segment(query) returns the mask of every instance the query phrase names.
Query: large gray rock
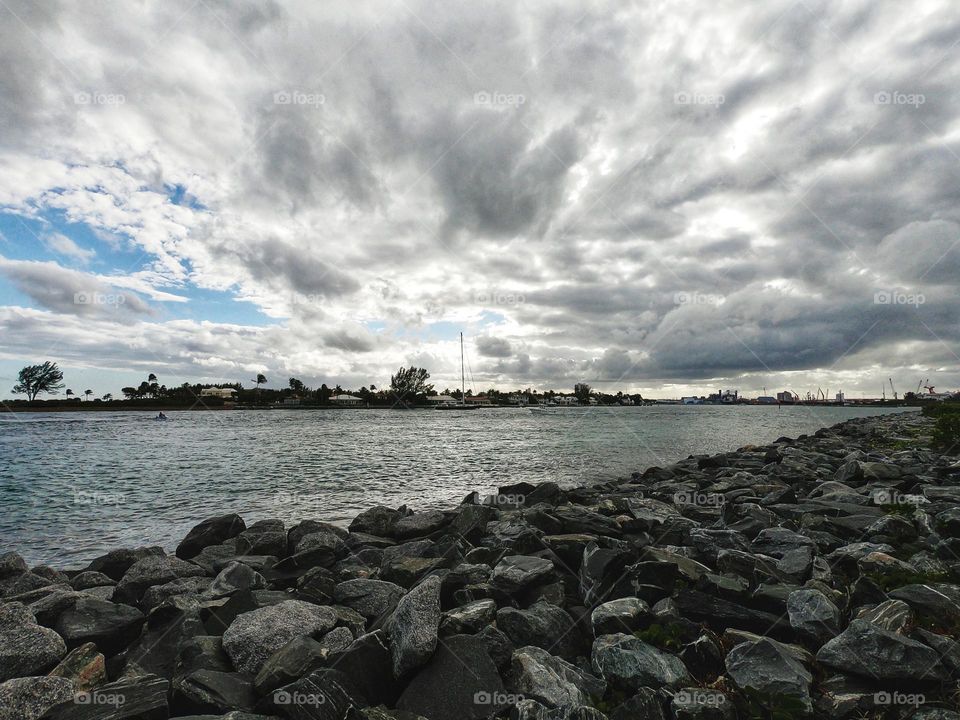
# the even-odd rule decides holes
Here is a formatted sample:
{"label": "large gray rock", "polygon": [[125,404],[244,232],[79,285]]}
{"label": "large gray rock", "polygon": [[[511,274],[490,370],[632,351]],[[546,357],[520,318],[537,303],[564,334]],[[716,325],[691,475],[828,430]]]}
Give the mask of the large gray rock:
{"label": "large gray rock", "polygon": [[350,533],[362,533],[382,537],[391,537],[393,527],[402,516],[399,511],[382,506],[376,506],[361,513],[353,519],[349,527]]}
{"label": "large gray rock", "polygon": [[444,513],[440,511],[430,511],[412,514],[398,519],[392,528],[393,537],[402,540],[428,535],[444,527],[448,521]]}
{"label": "large gray rock", "polygon": [[61,614],[57,621],[55,629],[71,649],[87,642],[92,642],[105,654],[110,655],[122,650],[138,635],[145,619],[143,613],[130,606],[87,597],[78,600],[74,607]]}
{"label": "large gray rock", "polygon": [[482,640],[470,635],[455,635],[445,639],[431,659],[413,678],[397,702],[397,708],[434,720],[478,720],[506,707],[509,703],[499,674]]}
{"label": "large gray rock", "polygon": [[133,605],[139,602],[147,589],[152,586],[161,585],[180,578],[203,576],[205,572],[202,568],[176,557],[166,556],[149,556],[135,562],[124,574],[116,586],[113,597],[115,601]]}
{"label": "large gray rock", "polygon": [[93,643],[86,643],[71,651],[48,675],[66,678],[71,681],[76,691],[86,691],[107,681],[105,659]]}
{"label": "large gray rock", "polygon": [[37,677],[22,677],[9,680],[0,684],[0,720],[36,720],[54,706],[69,700],[73,697],[73,686],[69,680],[59,677]]}
{"label": "large gray rock", "polygon": [[176,549],[176,557],[184,559],[191,559],[207,546],[218,545],[229,539],[234,537],[246,529],[244,521],[236,514],[230,514],[208,519],[194,526]]}
{"label": "large gray rock", "polygon": [[604,635],[596,639],[593,644],[591,661],[594,671],[603,677],[606,682],[617,688],[634,691],[644,686],[656,688],[663,687],[675,687],[693,681],[682,661],[676,657],[642,641],[635,636],[622,633]]}
{"label": "large gray rock", "polygon": [[572,661],[581,649],[582,637],[573,618],[564,610],[546,601],[539,601],[526,610],[507,607],[499,610],[496,615],[497,626],[518,647],[532,645],[540,647]]}
{"label": "large gray rock", "polygon": [[515,592],[550,578],[554,572],[554,565],[550,560],[531,556],[514,555],[504,557],[495,567],[492,574],[492,583],[506,592]]}
{"label": "large gray rock", "polygon": [[244,563],[233,561],[223,568],[210,585],[204,594],[208,597],[215,598],[227,596],[240,589],[258,590],[266,588],[267,584],[264,577]]}
{"label": "large gray rock", "polygon": [[438,630],[441,616],[440,605],[440,595],[441,581],[437,576],[430,576],[401,599],[389,621],[387,629],[390,639],[394,676],[399,678],[425,663],[435,651],[438,640]]}
{"label": "large gray rock", "polygon": [[530,646],[514,650],[509,673],[508,686],[512,693],[536,700],[552,708],[563,707],[573,707],[589,704],[594,697],[602,697],[606,691],[605,682],[541,648]]}
{"label": "large gray rock", "polygon": [[0,605],[0,682],[16,677],[42,674],[57,664],[67,651],[64,640],[53,630],[37,625],[33,614],[22,603],[7,603]]}
{"label": "large gray rock", "polygon": [[616,633],[628,633],[645,628],[651,623],[653,617],[648,604],[642,599],[635,597],[626,597],[609,601],[595,608],[591,615],[591,623],[595,637]]}
{"label": "large gray rock", "polygon": [[492,623],[496,618],[497,609],[495,601],[491,599],[483,599],[454,608],[443,614],[440,625],[440,635],[472,634],[478,632],[484,627]]}
{"label": "large gray rock", "polygon": [[911,606],[919,617],[925,619],[940,623],[955,624],[960,623],[960,588],[956,585],[937,583],[907,585],[896,589],[889,593],[890,598],[901,600]]}
{"label": "large gray rock", "polygon": [[278,604],[264,607],[241,614],[232,622],[223,635],[223,647],[237,670],[256,676],[270,656],[296,637],[313,636],[332,630],[338,620],[334,609],[297,600],[288,600]]}
{"label": "large gray rock", "polygon": [[85,570],[102,573],[115,581],[119,581],[130,567],[137,561],[150,556],[163,556],[164,552],[162,548],[155,546],[131,549],[125,548],[113,550],[92,560]]}
{"label": "large gray rock", "polygon": [[812,677],[809,671],[778,643],[773,642],[765,637],[755,641],[741,643],[729,651],[726,660],[727,673],[740,689],[758,694],[762,702],[788,708],[793,701],[805,713],[812,709],[809,690]]}
{"label": "large gray rock", "polygon": [[261,668],[254,680],[254,688],[260,697],[280,687],[288,684],[326,664],[330,653],[317,641],[310,637],[302,636],[293,639],[270,656]]}
{"label": "large gray rock", "polygon": [[166,679],[152,674],[123,677],[113,682],[102,685],[53,707],[44,716],[44,720],[166,720],[169,716],[168,697],[169,683]]}
{"label": "large gray rock", "polygon": [[791,592],[788,598],[787,607],[791,626],[806,637],[822,642],[836,636],[840,629],[841,618],[839,609],[821,591],[811,588],[805,588]]}
{"label": "large gray rock", "polygon": [[402,587],[393,583],[380,580],[358,578],[339,583],[334,587],[334,597],[337,603],[353,609],[368,619],[375,619],[392,608],[406,592]]}
{"label": "large gray rock", "polygon": [[936,651],[921,643],[904,637],[861,619],[852,621],[843,633],[825,644],[816,655],[818,662],[845,674],[852,674],[879,681],[913,683],[943,679],[947,676]]}
{"label": "large gray rock", "polygon": [[178,683],[178,698],[181,705],[195,712],[221,712],[225,710],[253,710],[256,700],[250,680],[239,673],[232,673],[203,669],[189,674]]}

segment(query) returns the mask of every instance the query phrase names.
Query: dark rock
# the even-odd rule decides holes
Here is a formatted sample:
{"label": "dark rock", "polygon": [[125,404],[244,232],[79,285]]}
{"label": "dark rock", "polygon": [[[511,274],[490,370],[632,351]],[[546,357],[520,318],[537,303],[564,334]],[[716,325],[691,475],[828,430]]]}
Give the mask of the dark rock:
{"label": "dark rock", "polygon": [[422,578],[431,572],[444,566],[446,562],[443,558],[429,557],[398,557],[388,560],[386,557],[380,571],[381,579],[398,585],[404,588],[410,588]]}
{"label": "dark rock", "polygon": [[702,634],[694,641],[685,645],[678,656],[693,676],[702,681],[711,680],[723,672],[723,653],[718,643],[709,634]]}
{"label": "dark rock", "polygon": [[730,720],[736,717],[736,713],[733,702],[722,692],[718,690],[699,688],[683,688],[673,696],[671,706],[676,720]]}
{"label": "dark rock", "polygon": [[427,511],[429,512],[414,513],[398,519],[392,526],[392,536],[399,540],[403,540],[420,537],[432,534],[447,525],[449,521],[447,515],[440,511]]}
{"label": "dark rock", "polygon": [[166,720],[169,716],[169,708],[167,698],[169,684],[167,680],[153,675],[143,675],[134,677],[122,678],[116,681],[102,685],[84,694],[54,706],[43,716],[43,720]]}
{"label": "dark rock", "polygon": [[235,545],[236,553],[241,556],[258,555],[281,557],[288,554],[287,541],[287,532],[282,521],[276,520],[264,520],[253,523],[235,537]]}
{"label": "dark rock", "polygon": [[904,601],[913,608],[918,617],[939,625],[943,624],[954,625],[960,622],[960,586],[940,583],[906,585],[890,592],[888,597]]}
{"label": "dark rock", "polygon": [[185,677],[178,686],[178,701],[180,711],[199,712],[221,712],[225,710],[252,710],[256,702],[250,680],[239,674],[207,670],[199,670]]}
{"label": "dark rock", "polygon": [[176,556],[184,560],[192,558],[207,546],[217,545],[236,536],[246,529],[245,523],[238,514],[229,514],[208,519],[193,527],[176,549]]}
{"label": "dark rock", "polygon": [[914,617],[913,611],[908,604],[899,600],[889,599],[871,608],[862,610],[856,618],[870,622],[886,630],[903,634],[913,625]]}
{"label": "dark rock", "polygon": [[245,564],[238,562],[230,562],[214,579],[205,593],[206,597],[216,598],[230,595],[240,589],[254,590],[266,588],[266,581],[264,577]]}
{"label": "dark rock", "polygon": [[36,720],[41,717],[51,708],[61,703],[71,700],[73,696],[73,687],[67,679],[58,677],[22,677],[8,680],[0,684],[0,720]]}
{"label": "dark rock", "polygon": [[817,654],[817,662],[842,672],[882,681],[913,683],[946,678],[946,672],[940,663],[938,654],[926,645],[881,628],[864,620],[853,620],[844,632],[824,645]]}
{"label": "dark rock", "polygon": [[425,663],[435,651],[438,640],[438,629],[440,621],[440,579],[434,576],[425,580],[400,600],[387,626],[392,655],[394,676],[400,678]]}
{"label": "dark rock", "polygon": [[515,649],[514,645],[504,633],[493,625],[489,625],[481,630],[477,635],[478,639],[484,642],[488,652],[498,668],[505,668],[511,662],[513,653]]}
{"label": "dark rock", "polygon": [[510,691],[523,697],[536,700],[552,708],[559,707],[575,707],[591,703],[592,697],[602,697],[606,691],[605,682],[541,648],[531,646],[514,650],[507,684]]}
{"label": "dark rock", "polygon": [[616,633],[629,633],[647,628],[653,620],[649,605],[644,601],[635,597],[626,597],[607,602],[595,608],[590,616],[594,637]]}
{"label": "dark rock", "polygon": [[490,624],[496,619],[497,607],[495,601],[489,599],[485,599],[454,608],[442,614],[439,630],[441,636],[464,634],[473,634],[480,631],[484,627]]}
{"label": "dark rock", "polygon": [[795,703],[803,713],[809,713],[812,709],[809,691],[812,678],[810,672],[779,644],[763,638],[752,642],[744,642],[731,649],[726,658],[726,667],[729,676],[740,689],[757,694],[761,702],[769,708],[790,708]]}
{"label": "dark rock", "polygon": [[496,615],[497,626],[517,646],[533,646],[540,647],[566,659],[573,659],[583,647],[583,640],[574,620],[565,610],[546,602],[540,601],[525,610],[510,608],[501,608]]}
{"label": "dark rock", "polygon": [[494,567],[491,580],[494,586],[508,593],[515,593],[525,588],[544,582],[554,576],[554,564],[548,559],[530,556],[514,555],[506,556]]}
{"label": "dark rock", "polygon": [[91,598],[80,598],[72,608],[64,612],[57,621],[55,629],[64,640],[70,649],[91,641],[106,655],[111,655],[123,649],[138,635],[146,617],[138,610],[129,606]]}
{"label": "dark rock", "polygon": [[116,586],[113,597],[115,602],[131,604],[137,604],[149,587],[164,584],[177,579],[201,576],[205,574],[203,569],[193,564],[176,557],[164,556],[149,556],[135,562],[124,574]]}
{"label": "dark rock", "polygon": [[793,592],[789,596],[787,604],[790,625],[804,636],[822,643],[839,634],[841,618],[839,609],[820,590],[804,588]]}
{"label": "dark rock", "polygon": [[239,615],[223,634],[223,648],[237,669],[255,676],[271,655],[295,637],[310,636],[326,632],[333,628],[337,620],[336,614],[332,609],[297,600],[288,600],[275,605],[261,608]]}
{"label": "dark rock", "polygon": [[591,543],[585,547],[579,571],[580,591],[585,603],[592,605],[602,602],[607,598],[612,588],[624,575],[627,564],[631,559],[629,554],[620,550],[611,549],[600,547],[595,543]]}
{"label": "dark rock", "polygon": [[373,704],[381,703],[393,707],[404,686],[393,677],[393,659],[384,631],[380,630],[359,636],[346,650],[332,658],[331,666],[342,672],[353,680],[356,685],[356,691]]}
{"label": "dark rock", "polygon": [[104,656],[99,652],[93,643],[86,643],[71,651],[48,675],[55,677],[62,677],[71,681],[75,691],[86,691],[107,681]]}
{"label": "dark rock", "polygon": [[401,518],[401,512],[382,506],[376,506],[365,511],[356,516],[350,524],[349,529],[351,533],[364,533],[375,536],[384,537],[391,537],[394,524]]}
{"label": "dark rock", "polygon": [[76,590],[85,590],[93,587],[108,586],[115,585],[115,581],[105,574],[101,572],[93,571],[83,571],[74,576],[71,580],[70,584]]}
{"label": "dark rock", "polygon": [[664,709],[663,699],[659,692],[651,688],[644,687],[617,707],[610,716],[610,720],[667,720],[669,714]]}
{"label": "dark rock", "polygon": [[337,584],[334,589],[334,598],[337,603],[352,608],[369,620],[376,618],[393,608],[405,592],[403,588],[393,583],[379,580],[363,579],[354,579]]}
{"label": "dark rock", "polygon": [[594,641],[592,651],[592,669],[612,686],[627,691],[635,691],[642,687],[676,687],[682,684],[691,682],[692,678],[681,660],[676,657],[642,641],[634,636],[621,633],[601,636]]}
{"label": "dark rock", "polygon": [[700,622],[704,622],[719,633],[729,627],[739,628],[761,633],[782,632],[785,624],[782,618],[772,614],[747,607],[693,590],[683,590],[678,593],[674,599],[675,604],[684,617]]}
{"label": "dark rock", "polygon": [[119,549],[111,551],[91,561],[85,570],[98,572],[103,574],[115,581],[119,581],[131,566],[136,562],[146,557],[164,555],[163,549],[155,546],[132,549]]}
{"label": "dark rock", "polygon": [[39,675],[56,665],[66,653],[67,649],[63,638],[52,630],[38,625],[33,614],[19,602],[0,604],[0,682],[16,677]]}
{"label": "dark rock", "polygon": [[205,577],[189,577],[187,578],[180,578],[158,585],[152,586],[146,589],[139,603],[139,607],[145,611],[149,611],[165,602],[171,598],[178,597],[191,598],[198,603],[202,595],[208,591],[212,582],[211,578]]}
{"label": "dark rock", "polygon": [[457,511],[451,522],[449,530],[465,539],[468,543],[476,543],[483,537],[488,522],[495,520],[499,513],[493,508],[480,505],[463,505]]}
{"label": "dark rock", "polygon": [[411,681],[397,703],[397,708],[435,720],[480,720],[503,708],[508,704],[501,678],[482,641],[470,635],[455,635],[445,639],[429,662],[423,667]]}
{"label": "dark rock", "polygon": [[255,677],[253,685],[257,694],[262,696],[280,687],[291,683],[318,668],[327,664],[330,654],[318,641],[306,636],[301,636],[293,639],[269,657]]}

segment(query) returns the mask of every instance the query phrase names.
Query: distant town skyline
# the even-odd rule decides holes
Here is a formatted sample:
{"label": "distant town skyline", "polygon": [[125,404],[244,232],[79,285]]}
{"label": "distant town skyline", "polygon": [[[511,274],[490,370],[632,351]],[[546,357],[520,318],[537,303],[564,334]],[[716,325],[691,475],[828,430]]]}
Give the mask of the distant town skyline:
{"label": "distant town skyline", "polygon": [[21,366],[56,361],[74,392],[114,393],[154,372],[165,382],[249,382],[262,371],[275,387],[293,375],[314,386],[383,383],[400,364],[427,367],[435,385],[455,387],[459,373],[458,332],[465,332],[473,388],[569,389],[578,382],[655,397],[699,395],[730,387],[747,394],[844,390],[848,397],[878,397],[890,377],[902,394],[927,380],[939,390],[960,389],[960,133],[956,39],[960,20],[948,0],[910,4],[769,1],[746,12],[741,4],[489,3],[456,6],[428,1],[343,7],[304,2],[140,3],[123,9],[11,1],[0,9],[6,80],[0,84],[0,398],[8,398]]}

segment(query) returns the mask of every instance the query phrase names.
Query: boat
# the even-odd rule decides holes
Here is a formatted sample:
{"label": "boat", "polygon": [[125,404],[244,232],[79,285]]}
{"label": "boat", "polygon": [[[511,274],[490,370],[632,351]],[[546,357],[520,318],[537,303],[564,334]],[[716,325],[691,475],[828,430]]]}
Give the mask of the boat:
{"label": "boat", "polygon": [[461,360],[461,402],[446,402],[441,404],[436,407],[437,410],[477,410],[480,406],[476,404],[469,404],[465,402],[465,383],[464,362],[463,339],[463,334],[461,331],[460,336]]}

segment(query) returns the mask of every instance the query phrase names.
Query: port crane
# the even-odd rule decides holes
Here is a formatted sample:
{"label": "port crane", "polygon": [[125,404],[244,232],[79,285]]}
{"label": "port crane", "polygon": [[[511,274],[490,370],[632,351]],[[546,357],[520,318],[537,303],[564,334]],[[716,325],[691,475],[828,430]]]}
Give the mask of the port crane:
{"label": "port crane", "polygon": [[888,378],[888,379],[890,385],[894,401],[898,400],[898,395],[896,391],[893,383],[892,378]]}

